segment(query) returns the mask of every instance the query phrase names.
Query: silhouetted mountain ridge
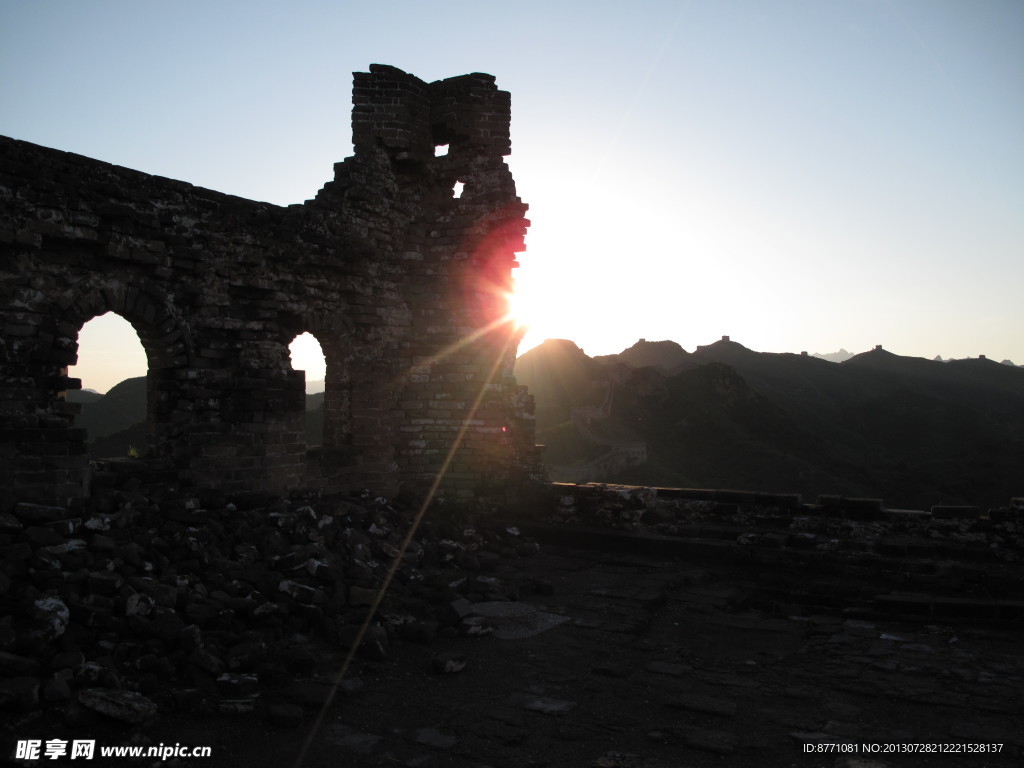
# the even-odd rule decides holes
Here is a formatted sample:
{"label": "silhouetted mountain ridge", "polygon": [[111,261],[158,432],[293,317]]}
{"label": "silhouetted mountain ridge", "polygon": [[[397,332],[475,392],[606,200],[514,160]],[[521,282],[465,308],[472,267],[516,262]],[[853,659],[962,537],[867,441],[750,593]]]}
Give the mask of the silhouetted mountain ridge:
{"label": "silhouetted mountain ridge", "polygon": [[[940,362],[896,355],[878,348],[836,363],[806,354],[758,353],[726,338],[687,353],[674,342],[640,342],[622,353],[590,359],[571,342],[547,343],[525,353],[515,368],[519,382],[528,386],[536,401],[538,441],[547,445],[546,458],[554,479],[598,479],[627,483],[798,492],[813,500],[820,493],[881,497],[891,506],[928,506],[932,504],[1004,504],[1024,489],[1024,370],[983,359]],[[613,464],[608,458],[618,439],[646,443],[646,460],[599,478],[586,476]],[[561,374],[567,360],[573,374]]]}
{"label": "silhouetted mountain ridge", "polygon": [[849,352],[844,348],[842,348],[836,352],[830,353],[812,353],[810,356],[836,363],[841,363],[853,356],[853,354]]}
{"label": "silhouetted mountain ridge", "polygon": [[90,441],[127,429],[145,420],[147,391],[146,376],[127,379],[114,386],[103,396],[91,391],[72,390],[67,392],[67,400],[82,403],[81,413],[76,419],[76,426],[87,428]]}
{"label": "silhouetted mountain ridge", "polygon": [[621,363],[633,368],[650,367],[658,368],[666,372],[672,372],[684,366],[691,365],[691,356],[676,342],[667,340],[651,342],[641,338],[637,343],[622,352],[615,355],[599,356],[593,359],[599,362]]}
{"label": "silhouetted mountain ridge", "polygon": [[[925,507],[935,503],[1004,505],[1010,496],[1024,493],[1024,369],[985,359],[941,361],[899,356],[878,347],[837,364],[811,355],[756,352],[726,338],[688,352],[673,341],[641,341],[621,353],[590,358],[572,341],[550,340],[520,356],[514,372],[535,397],[538,441],[544,444],[553,479],[589,479],[638,484],[798,492],[811,500],[821,493],[884,498],[890,506]],[[146,378],[124,380],[105,395],[69,391],[68,400],[83,403],[75,424],[87,428],[93,457],[127,455],[130,447],[145,450]],[[307,395],[307,444],[319,445],[323,430],[323,393]]]}

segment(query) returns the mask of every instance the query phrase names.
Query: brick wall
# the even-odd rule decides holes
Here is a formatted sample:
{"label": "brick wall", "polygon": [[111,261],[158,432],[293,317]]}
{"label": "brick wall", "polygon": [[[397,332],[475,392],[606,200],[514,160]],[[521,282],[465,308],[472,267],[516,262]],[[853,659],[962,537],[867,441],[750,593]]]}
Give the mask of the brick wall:
{"label": "brick wall", "polygon": [[[81,383],[66,376],[66,367],[77,362],[77,333],[90,318],[111,310],[127,319],[138,333],[149,360],[147,417],[150,449],[146,469],[185,487],[280,491],[313,485],[336,491],[365,486],[385,494],[429,488],[450,457],[441,490],[462,497],[492,495],[537,473],[531,399],[511,376],[519,334],[505,319],[506,296],[528,222],[503,156],[509,153],[510,100],[489,75],[473,74],[428,84],[395,68],[375,65],[353,77],[353,156],[340,163],[315,199],[288,208],[254,202],[16,140],[0,137],[0,491],[5,509],[16,501],[65,502],[88,493],[87,435],[74,425],[78,406],[62,397]],[[327,359],[324,447],[312,458],[305,445],[303,377],[291,369],[288,344],[304,330],[318,337]],[[449,144],[447,155],[434,157],[438,144]],[[465,185],[459,199],[452,192],[457,180]]]}

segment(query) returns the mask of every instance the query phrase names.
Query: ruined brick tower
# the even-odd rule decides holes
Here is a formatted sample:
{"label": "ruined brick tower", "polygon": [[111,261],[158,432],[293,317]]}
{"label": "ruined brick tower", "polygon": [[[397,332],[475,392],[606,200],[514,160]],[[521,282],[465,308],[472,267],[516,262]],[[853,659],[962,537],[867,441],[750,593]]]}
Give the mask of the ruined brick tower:
{"label": "ruined brick tower", "polygon": [[[506,317],[508,291],[528,221],[503,156],[509,154],[510,97],[485,73],[426,83],[393,67],[374,65],[354,77],[353,142],[355,150],[313,200],[285,208],[235,197],[15,140],[0,137],[0,507],[23,501],[65,504],[88,493],[87,435],[74,425],[78,407],[63,394],[82,385],[65,373],[77,360],[77,334],[88,319],[112,310],[135,327],[147,355],[149,457],[145,468],[185,488],[284,492],[306,485],[341,491],[366,486],[385,494],[423,489],[444,469],[444,492],[464,497],[491,495],[537,471],[531,399],[511,376],[520,335]],[[326,365],[324,448],[309,452],[304,441],[304,375],[291,369],[288,345],[301,332],[312,332],[324,350]]]}

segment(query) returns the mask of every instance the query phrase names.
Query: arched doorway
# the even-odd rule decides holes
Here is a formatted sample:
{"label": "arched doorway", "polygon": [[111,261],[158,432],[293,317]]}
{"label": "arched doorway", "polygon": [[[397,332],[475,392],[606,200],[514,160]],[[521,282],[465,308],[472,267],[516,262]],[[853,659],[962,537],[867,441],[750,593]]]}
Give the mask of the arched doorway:
{"label": "arched doorway", "polygon": [[108,312],[88,320],[78,332],[77,363],[68,369],[68,375],[81,381],[81,390],[68,390],[64,395],[68,402],[79,404],[80,410],[76,418],[76,425],[87,430],[87,449],[91,459],[120,458],[139,458],[147,453],[149,447],[147,379],[149,364],[141,339],[131,324],[116,312]]}
{"label": "arched doorway", "polygon": [[308,448],[324,446],[325,401],[326,358],[319,340],[310,332],[303,332],[295,337],[289,346],[293,370],[305,372],[305,426],[306,444]]}

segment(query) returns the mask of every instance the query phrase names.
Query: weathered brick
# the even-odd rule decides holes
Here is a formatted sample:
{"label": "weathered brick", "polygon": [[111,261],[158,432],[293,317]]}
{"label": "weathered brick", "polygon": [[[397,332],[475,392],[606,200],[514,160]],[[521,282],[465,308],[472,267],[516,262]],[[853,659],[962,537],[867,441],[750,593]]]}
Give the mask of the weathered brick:
{"label": "weathered brick", "polygon": [[[353,78],[353,157],[335,165],[335,176],[312,201],[283,208],[242,199],[10,139],[0,139],[0,187],[23,191],[6,202],[0,258],[21,268],[0,303],[0,324],[7,379],[0,379],[0,402],[24,404],[0,413],[0,429],[20,460],[0,462],[0,496],[7,505],[26,498],[63,504],[84,493],[86,435],[72,427],[77,410],[61,399],[63,367],[78,363],[76,335],[86,320],[110,310],[127,318],[139,333],[152,367],[148,413],[152,456],[171,462],[178,479],[201,487],[253,483],[253,489],[283,491],[309,479],[372,486],[385,493],[430,481],[430,470],[440,468],[440,440],[423,445],[439,424],[453,433],[470,419],[488,436],[496,436],[511,414],[519,420],[515,442],[462,442],[461,452],[480,454],[468,464],[503,468],[478,479],[496,482],[537,473],[529,399],[515,392],[510,373],[516,347],[498,332],[464,347],[453,343],[497,319],[502,302],[475,299],[490,284],[507,290],[528,220],[503,157],[508,151],[510,96],[496,88],[493,77],[476,74],[428,83],[391,67],[375,66]],[[287,343],[303,330],[316,334],[328,358],[324,445],[351,466],[305,465],[303,375],[289,369]],[[473,205],[451,200],[450,179],[473,176]],[[448,156],[434,158],[434,145],[449,143]],[[485,396],[477,415],[469,413],[483,386]]]}

